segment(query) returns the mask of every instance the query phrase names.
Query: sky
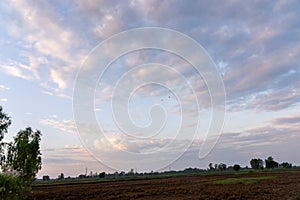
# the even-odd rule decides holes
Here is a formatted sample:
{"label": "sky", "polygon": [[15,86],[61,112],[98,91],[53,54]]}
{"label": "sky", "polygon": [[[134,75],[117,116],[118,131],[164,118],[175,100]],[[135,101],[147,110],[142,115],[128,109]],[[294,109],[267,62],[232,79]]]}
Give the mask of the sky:
{"label": "sky", "polygon": [[[38,176],[49,175],[54,178],[63,173],[67,176],[74,176],[85,173],[86,167],[88,171],[99,172],[130,171],[131,167],[139,171],[182,169],[189,167],[207,168],[209,163],[219,163],[249,165],[251,158],[266,158],[270,155],[280,162],[287,161],[300,166],[298,153],[300,137],[300,19],[299,15],[300,1],[293,0],[238,1],[234,0],[186,1],[141,0],[121,1],[112,0],[52,1],[11,1],[5,0],[0,2],[0,104],[13,121],[5,140],[11,140],[19,130],[29,126],[42,131],[41,151],[43,164]],[[224,85],[226,96],[225,117],[223,130],[208,138],[204,137],[212,115],[211,95],[208,90],[207,83],[188,62],[177,55],[163,50],[153,49],[143,49],[130,52],[113,61],[99,80],[94,91],[93,111],[98,124],[88,124],[87,128],[101,124],[103,138],[96,133],[92,136],[77,128],[74,117],[81,113],[74,113],[74,93],[80,72],[87,66],[86,62],[97,45],[116,34],[136,28],[158,27],[184,34],[203,47],[208,56],[212,59]],[[157,84],[141,85],[132,92],[128,104],[128,116],[119,115],[114,116],[114,108],[111,103],[114,98],[123,98],[125,89],[150,77],[157,81],[164,80],[167,86]],[[145,128],[153,122],[164,123],[157,133],[153,130],[141,132],[125,132],[120,129],[128,117],[135,126]],[[218,142],[206,157],[199,159],[199,149],[205,140]],[[193,94],[199,99],[197,108],[193,106],[191,100],[192,96],[182,83],[182,76],[193,89]],[[129,75],[122,85],[124,90],[114,93],[116,86],[125,74]],[[165,115],[155,115],[154,104],[164,109]],[[183,106],[189,114],[186,119],[181,111]],[[142,65],[149,63],[159,63],[170,68],[154,65]],[[198,124],[195,135],[188,133]],[[176,91],[184,95],[184,100],[177,97]],[[186,134],[176,135],[181,127]],[[140,155],[138,159],[130,155]],[[91,77],[85,77],[87,83]],[[192,123],[181,123],[185,120]],[[175,45],[180,42],[173,40]]]}

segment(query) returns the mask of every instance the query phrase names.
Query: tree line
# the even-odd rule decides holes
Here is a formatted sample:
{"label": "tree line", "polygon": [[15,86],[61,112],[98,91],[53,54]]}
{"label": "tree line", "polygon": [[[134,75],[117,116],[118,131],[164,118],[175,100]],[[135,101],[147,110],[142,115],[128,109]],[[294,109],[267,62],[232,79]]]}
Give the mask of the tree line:
{"label": "tree line", "polygon": [[283,161],[280,165],[277,161],[275,161],[273,157],[269,156],[265,161],[259,158],[252,159],[250,162],[251,167],[254,169],[264,169],[264,168],[269,169],[280,168],[278,167],[285,168],[292,168],[292,163],[284,162]]}
{"label": "tree line", "polygon": [[[79,179],[100,178],[114,178],[131,177],[154,176],[164,175],[185,174],[190,174],[205,173],[214,172],[235,171],[237,172],[241,170],[260,170],[264,169],[285,168],[293,168],[292,163],[285,162],[279,163],[274,160],[270,155],[267,159],[263,160],[259,158],[254,158],[250,160],[250,164],[251,168],[247,166],[242,168],[239,164],[235,164],[231,166],[227,166],[227,164],[223,163],[209,163],[208,167],[207,169],[191,168],[187,168],[183,170],[177,170],[179,171],[171,170],[160,172],[153,172],[155,171],[147,172],[137,172],[137,170],[132,169],[128,172],[120,171],[122,172],[107,173],[103,172],[99,173],[95,173],[91,172],[89,175],[85,174],[81,174],[76,177],[71,177],[69,176],[65,178],[63,172],[58,176],[57,180]],[[43,180],[46,181],[50,180],[49,176],[43,176]]]}
{"label": "tree line", "polygon": [[[251,169],[257,170],[260,169],[265,169],[284,168],[293,168],[292,163],[284,162],[280,163],[274,160],[275,159],[271,156],[268,157],[268,158],[263,161],[262,159],[258,158],[254,158],[250,160],[250,163]],[[241,167],[239,164],[235,164],[232,166],[228,166],[227,168],[227,165],[223,163],[217,164],[209,163],[208,168],[209,171],[220,171],[231,170],[238,171],[242,168]],[[245,169],[249,169],[246,165]]]}

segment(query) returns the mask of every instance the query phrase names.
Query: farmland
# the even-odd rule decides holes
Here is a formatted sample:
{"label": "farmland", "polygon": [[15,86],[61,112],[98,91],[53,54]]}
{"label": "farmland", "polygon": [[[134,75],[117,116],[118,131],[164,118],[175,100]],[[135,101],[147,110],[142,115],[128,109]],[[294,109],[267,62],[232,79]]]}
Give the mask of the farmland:
{"label": "farmland", "polygon": [[150,178],[114,179],[107,179],[88,181],[75,181],[69,182],[65,181],[59,182],[51,182],[44,184],[33,184],[32,191],[27,199],[300,199],[300,170],[290,171],[270,171],[250,172],[226,174],[193,174],[181,176],[158,177]]}

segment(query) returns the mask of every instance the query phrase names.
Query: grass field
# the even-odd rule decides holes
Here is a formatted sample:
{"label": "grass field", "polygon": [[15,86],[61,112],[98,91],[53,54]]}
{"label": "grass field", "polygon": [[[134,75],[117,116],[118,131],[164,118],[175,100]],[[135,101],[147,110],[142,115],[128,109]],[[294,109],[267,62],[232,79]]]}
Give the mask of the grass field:
{"label": "grass field", "polygon": [[252,184],[257,183],[263,180],[273,179],[277,177],[275,176],[265,176],[261,177],[246,177],[232,178],[228,178],[220,180],[212,181],[213,184],[235,184],[239,183],[246,184]]}

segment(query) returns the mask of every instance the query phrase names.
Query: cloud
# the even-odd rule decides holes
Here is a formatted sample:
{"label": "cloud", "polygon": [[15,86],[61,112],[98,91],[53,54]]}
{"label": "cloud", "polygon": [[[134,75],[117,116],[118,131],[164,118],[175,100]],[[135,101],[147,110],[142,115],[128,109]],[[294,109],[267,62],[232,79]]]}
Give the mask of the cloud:
{"label": "cloud", "polygon": [[300,120],[300,115],[291,115],[293,116],[282,117],[273,119],[272,122],[276,125],[296,125],[298,124],[299,126]]}
{"label": "cloud", "polygon": [[72,133],[76,133],[76,128],[75,124],[73,120],[64,120],[60,121],[54,118],[49,118],[51,119],[41,119],[39,123],[43,125],[51,126],[52,127],[56,129],[60,130],[64,132]]}
{"label": "cloud", "polygon": [[[26,1],[20,2],[8,3],[5,7],[10,10],[7,20],[5,24],[9,34],[14,38],[18,38],[20,42],[14,50],[16,54],[21,56],[15,56],[11,59],[19,60],[12,66],[8,67],[5,60],[1,68],[9,75],[16,76],[28,80],[33,80],[39,82],[48,92],[52,92],[56,95],[61,95],[70,84],[73,78],[74,77],[83,57],[81,56],[84,49],[76,49],[80,43],[80,41],[74,32],[63,24],[60,20],[60,15],[54,4],[43,2],[36,4],[32,4]],[[51,84],[53,83],[58,85],[56,87]]]}
{"label": "cloud", "polygon": [[[137,27],[150,26],[156,26],[174,29],[187,34],[204,46],[212,57],[217,63],[227,63],[219,67],[224,78],[229,104],[235,104],[242,97],[251,104],[250,100],[267,90],[276,95],[276,90],[290,91],[290,88],[300,89],[294,82],[299,75],[298,58],[300,52],[297,28],[299,24],[297,12],[300,6],[296,1],[277,1],[249,2],[227,1],[221,5],[214,1],[207,2],[201,1],[193,1],[189,2],[179,1],[172,2],[164,1],[104,1],[85,1],[61,3],[57,2],[41,2],[34,4],[25,1],[9,3],[4,7],[11,10],[6,25],[9,36],[22,40],[15,52],[29,59],[25,64],[21,59],[9,68],[7,62],[3,62],[1,69],[8,74],[29,80],[38,80],[46,92],[59,96],[63,93],[69,93],[77,71],[84,56],[97,44],[115,33]],[[176,70],[193,78],[193,70],[189,70],[182,63],[174,64],[171,57],[162,57],[156,61],[172,64]],[[128,67],[142,62],[146,62],[159,56],[142,55],[128,56],[125,63]],[[293,98],[278,106],[272,107],[262,103],[260,110],[284,109],[298,102],[299,98]],[[204,86],[200,86],[194,81],[193,85],[199,89],[199,94],[204,94]],[[119,68],[127,70],[126,65]],[[248,110],[253,107],[245,105]],[[295,74],[289,74],[292,70]],[[20,64],[27,68],[22,68]]]}
{"label": "cloud", "polygon": [[2,65],[1,63],[0,68],[1,69],[7,74],[15,77],[21,78],[27,80],[32,80],[33,78],[28,72],[27,70],[24,70],[24,67],[23,68],[19,66],[23,66],[22,64],[18,63],[14,63],[13,65]]}
{"label": "cloud", "polygon": [[50,77],[51,77],[53,82],[57,84],[59,89],[65,89],[67,84],[66,83],[66,79],[65,81],[62,77],[62,74],[61,74],[56,71],[52,69],[50,71]]}
{"label": "cloud", "polygon": [[0,85],[0,90],[10,90],[10,88],[5,86],[6,85]]}
{"label": "cloud", "polygon": [[266,111],[275,111],[284,109],[290,107],[295,106],[299,103],[300,97],[299,89],[293,88],[283,88],[285,89],[275,90],[268,90],[247,96],[244,96],[240,98],[238,98],[232,101],[229,106],[229,110],[231,111],[235,111],[235,112],[247,109],[249,110]]}
{"label": "cloud", "polygon": [[7,99],[5,98],[1,98],[3,99],[0,99],[2,102],[7,102]]}
{"label": "cloud", "polygon": [[254,146],[274,146],[277,144],[285,145],[291,143],[291,141],[300,139],[300,135],[298,134],[300,130],[299,126],[300,120],[300,115],[290,115],[283,117],[276,117],[269,121],[265,126],[255,127],[244,130],[240,132],[231,132],[223,133],[219,141],[219,147],[226,148],[230,146],[236,149],[241,149]]}

